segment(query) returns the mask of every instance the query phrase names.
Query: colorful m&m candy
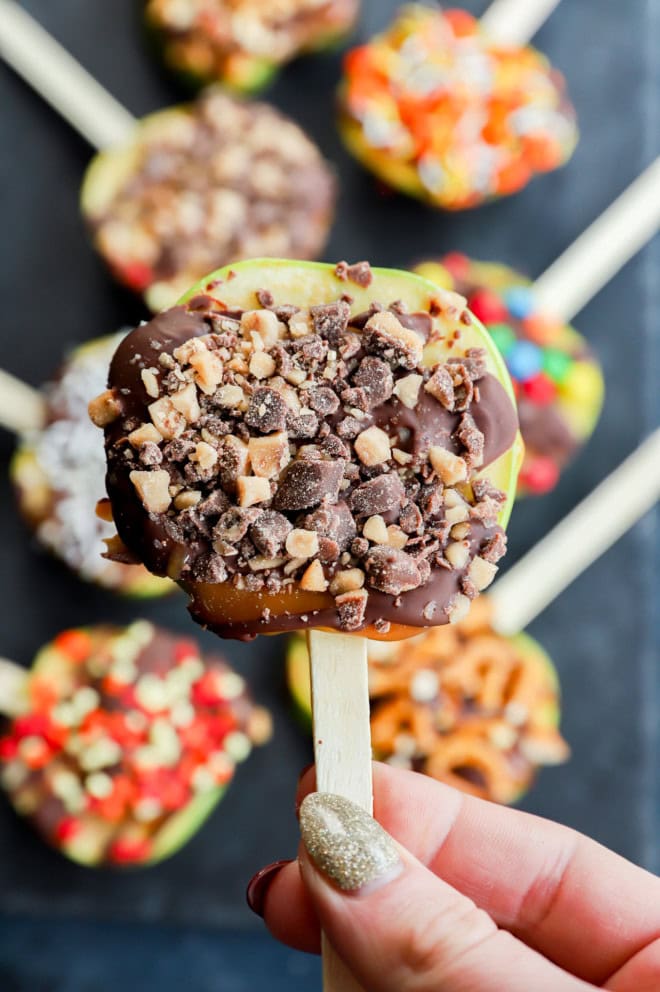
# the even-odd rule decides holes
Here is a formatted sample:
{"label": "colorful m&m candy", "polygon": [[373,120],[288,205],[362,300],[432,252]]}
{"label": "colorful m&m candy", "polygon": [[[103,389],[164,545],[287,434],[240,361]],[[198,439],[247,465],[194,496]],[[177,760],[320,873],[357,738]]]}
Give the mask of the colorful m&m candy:
{"label": "colorful m&m candy", "polygon": [[503,265],[474,261],[459,253],[451,253],[438,262],[421,263],[415,271],[466,297],[471,311],[484,323],[505,359],[517,396],[521,430],[527,448],[519,480],[519,495],[546,493],[555,487],[563,470],[593,431],[600,415],[604,392],[602,372],[585,339],[572,328],[537,309],[533,289],[524,276]]}

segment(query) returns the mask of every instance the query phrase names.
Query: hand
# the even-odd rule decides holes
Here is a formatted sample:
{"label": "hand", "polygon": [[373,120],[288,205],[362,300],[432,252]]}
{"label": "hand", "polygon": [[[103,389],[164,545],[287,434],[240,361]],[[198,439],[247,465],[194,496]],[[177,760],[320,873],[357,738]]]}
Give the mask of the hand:
{"label": "hand", "polygon": [[622,992],[658,992],[660,988],[660,880],[574,831],[533,816],[474,799],[420,775],[378,764],[374,766],[375,817],[384,830],[352,804],[315,794],[313,770],[304,775],[298,788],[303,839],[298,860],[267,867],[253,879],[247,896],[253,908],[263,915],[272,934],[294,948],[315,952],[320,950],[320,924],[351,971],[368,992],[571,992],[599,988]]}

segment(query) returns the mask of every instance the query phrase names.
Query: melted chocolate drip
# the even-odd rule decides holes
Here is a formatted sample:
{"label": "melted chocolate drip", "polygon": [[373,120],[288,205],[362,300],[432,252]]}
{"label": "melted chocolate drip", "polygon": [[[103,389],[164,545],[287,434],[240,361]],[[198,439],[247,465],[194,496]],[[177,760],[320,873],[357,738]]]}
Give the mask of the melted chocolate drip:
{"label": "melted chocolate drip", "polygon": [[400,323],[405,327],[416,332],[425,342],[429,340],[433,327],[433,322],[429,313],[421,312],[407,313],[399,309],[389,308],[392,309]]}
{"label": "melted chocolate drip", "polygon": [[[461,592],[461,581],[467,569],[452,569],[434,568],[427,583],[396,598],[370,588],[365,617],[365,626],[371,625],[381,618],[387,618],[391,623],[420,628],[443,625],[450,621],[445,608],[454,595]],[[195,620],[222,637],[248,641],[263,633],[277,633],[298,630],[303,626],[338,629],[337,612],[334,606],[305,614],[301,624],[301,614],[285,614],[269,617],[268,621],[258,620],[243,622],[218,623],[216,618],[205,612],[203,605],[194,595],[194,589],[188,589],[193,599],[188,609]],[[481,522],[471,521],[471,533],[468,538],[471,553],[477,553],[483,541],[501,528],[486,528]],[[437,609],[427,620],[422,612],[429,602],[437,602]],[[265,596],[264,607],[268,603]]]}
{"label": "melted chocolate drip", "polygon": [[[415,409],[409,409],[395,398],[377,408],[373,418],[376,425],[385,428],[395,427],[400,433],[402,450],[411,453],[416,460],[424,460],[430,447],[437,445],[459,454],[459,445],[451,438],[458,426],[461,415],[448,411],[427,392],[421,389]],[[504,388],[494,376],[487,374],[478,380],[479,398],[471,403],[470,410],[478,428],[484,435],[484,467],[492,463],[512,446],[518,429],[518,420],[514,409]]]}
{"label": "melted chocolate drip", "polygon": [[[108,384],[119,389],[124,418],[134,416],[144,419],[147,406],[154,400],[147,393],[141,378],[142,369],[158,367],[161,353],[172,354],[175,349],[191,338],[210,333],[212,328],[201,312],[193,312],[183,306],[177,306],[158,315],[148,322],[139,326],[120,343],[110,365]],[[113,442],[123,432],[117,420],[111,427],[110,437]],[[207,297],[203,297],[209,310],[214,303]]]}

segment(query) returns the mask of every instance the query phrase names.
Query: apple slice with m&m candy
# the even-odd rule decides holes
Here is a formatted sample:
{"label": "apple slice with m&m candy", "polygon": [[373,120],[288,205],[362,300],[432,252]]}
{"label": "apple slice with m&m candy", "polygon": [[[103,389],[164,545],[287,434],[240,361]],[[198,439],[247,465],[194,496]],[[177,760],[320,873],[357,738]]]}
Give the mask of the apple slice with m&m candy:
{"label": "apple slice with m&m candy", "polygon": [[538,495],[551,491],[576,453],[587,442],[598,422],[604,395],[603,374],[587,341],[570,325],[570,321],[655,234],[660,224],[660,159],[655,160],[533,284],[523,276],[504,265],[475,261],[456,251],[437,261],[420,262],[414,270],[445,288],[465,295],[473,312],[484,323],[503,356],[512,377],[518,404],[525,456],[519,479],[519,495]]}

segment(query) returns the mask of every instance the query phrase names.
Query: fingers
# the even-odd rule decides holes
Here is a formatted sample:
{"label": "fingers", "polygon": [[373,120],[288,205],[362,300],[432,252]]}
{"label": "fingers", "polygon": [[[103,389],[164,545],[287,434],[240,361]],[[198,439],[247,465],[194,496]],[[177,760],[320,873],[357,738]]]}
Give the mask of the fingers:
{"label": "fingers", "polygon": [[[379,766],[376,774],[378,802],[377,816],[406,847],[412,835],[419,834],[414,853],[437,874],[472,899],[502,925],[565,968],[599,985],[629,958],[656,937],[660,929],[660,881],[576,832],[533,816],[465,796],[426,778]],[[414,822],[422,817],[426,824],[423,834],[416,831]],[[408,804],[410,816],[401,808]]]}
{"label": "fingers", "polygon": [[[599,985],[660,934],[660,881],[575,832],[532,816],[467,797],[424,776],[374,764],[375,816],[389,832],[433,872],[470,898],[497,922],[568,970]],[[313,771],[307,772],[299,786],[299,801],[314,787]],[[300,937],[308,945],[316,938],[309,920]]]}
{"label": "fingers", "polygon": [[440,988],[445,992],[527,992],[531,989],[551,989],[555,992],[585,992],[592,987],[561,970],[509,934],[498,929],[492,919],[469,899],[438,878],[396,843],[366,813],[346,799],[317,793],[304,800],[300,818],[305,851],[301,857],[302,875],[326,935],[353,974],[371,992],[436,992]]}
{"label": "fingers", "polygon": [[302,883],[299,862],[293,861],[278,871],[264,891],[258,909],[251,905],[263,917],[270,932],[276,939],[296,949],[310,953],[320,953],[320,928],[314,906],[308,891]]}
{"label": "fingers", "polygon": [[612,992],[656,992],[660,987],[660,936],[635,955],[614,975],[608,980],[605,987]]}

